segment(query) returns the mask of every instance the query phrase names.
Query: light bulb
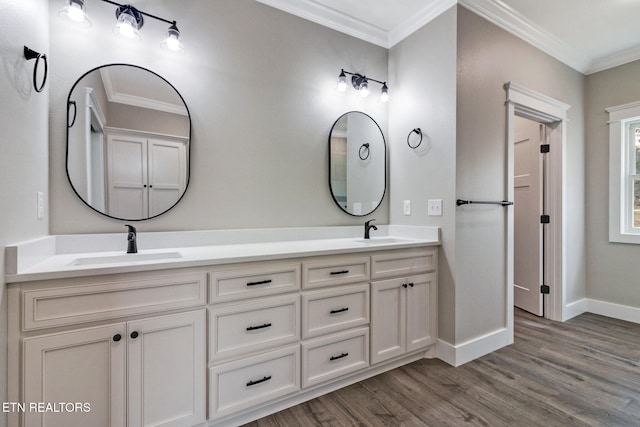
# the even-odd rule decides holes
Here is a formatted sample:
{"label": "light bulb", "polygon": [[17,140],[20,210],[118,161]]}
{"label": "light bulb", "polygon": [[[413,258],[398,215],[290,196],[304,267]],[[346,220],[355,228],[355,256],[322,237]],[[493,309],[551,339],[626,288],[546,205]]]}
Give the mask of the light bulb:
{"label": "light bulb", "polygon": [[[142,27],[143,23],[142,17],[137,10],[130,6],[121,6],[117,12],[117,23],[113,31],[127,38],[136,39],[140,39],[138,29]],[[135,17],[137,13],[138,17]]]}
{"label": "light bulb", "polygon": [[183,52],[184,48],[183,44],[181,40],[180,33],[177,27],[175,21],[169,28],[167,32],[167,36],[161,44],[162,48],[175,52]]}
{"label": "light bulb", "polygon": [[368,82],[366,78],[365,78],[360,85],[359,89],[361,97],[366,97],[369,95]]}
{"label": "light bulb", "polygon": [[388,88],[385,82],[382,87],[380,101],[381,99],[381,102],[385,103],[388,101],[389,97],[388,92]]}
{"label": "light bulb", "polygon": [[342,70],[338,78],[338,83],[337,87],[338,91],[342,92],[346,91],[347,87],[347,81],[346,76],[344,72],[344,70]]}
{"label": "light bulb", "polygon": [[69,21],[75,25],[86,28],[88,28],[92,25],[85,10],[84,4],[84,0],[68,0],[68,4],[59,11],[58,14],[61,18]]}

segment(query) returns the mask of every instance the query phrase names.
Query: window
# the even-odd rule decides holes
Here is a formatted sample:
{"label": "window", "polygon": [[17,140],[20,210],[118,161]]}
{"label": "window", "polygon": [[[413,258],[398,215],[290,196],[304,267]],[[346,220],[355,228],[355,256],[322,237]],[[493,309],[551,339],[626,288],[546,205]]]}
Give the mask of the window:
{"label": "window", "polygon": [[640,102],[607,108],[609,114],[610,140],[609,189],[609,238],[610,242],[635,243],[640,244]]}

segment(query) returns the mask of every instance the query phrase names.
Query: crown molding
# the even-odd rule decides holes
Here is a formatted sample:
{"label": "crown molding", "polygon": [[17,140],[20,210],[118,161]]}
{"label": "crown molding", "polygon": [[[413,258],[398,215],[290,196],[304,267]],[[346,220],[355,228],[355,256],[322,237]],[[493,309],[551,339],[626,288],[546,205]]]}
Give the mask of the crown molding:
{"label": "crown molding", "polygon": [[103,67],[100,70],[101,77],[104,85],[107,98],[109,102],[118,103],[143,108],[166,112],[179,115],[188,116],[188,110],[183,106],[169,103],[129,94],[120,92],[119,93],[114,83],[112,75],[108,68]]}
{"label": "crown molding", "polygon": [[504,3],[500,0],[459,0],[459,4],[470,10],[508,32],[516,36],[569,66],[583,73],[587,70],[590,60],[583,55],[576,53],[575,49],[554,35],[542,29],[527,18]]}
{"label": "crown molding", "polygon": [[261,3],[270,6],[338,31],[382,47],[389,48],[388,41],[388,34],[386,30],[349,16],[338,11],[310,0],[255,0]]}
{"label": "crown molding", "polygon": [[553,34],[545,30],[500,0],[437,0],[429,4],[401,24],[389,31],[352,17],[311,0],[256,0],[262,3],[363,40],[388,49],[400,42],[453,6],[459,4],[485,19],[537,48],[583,74],[590,74],[640,59],[640,47],[630,49],[595,60],[581,53]]}
{"label": "crown molding", "polygon": [[389,31],[388,36],[388,47],[390,48],[403,40],[427,24],[458,3],[458,0],[438,0],[426,6],[413,16],[406,20],[396,27]]}

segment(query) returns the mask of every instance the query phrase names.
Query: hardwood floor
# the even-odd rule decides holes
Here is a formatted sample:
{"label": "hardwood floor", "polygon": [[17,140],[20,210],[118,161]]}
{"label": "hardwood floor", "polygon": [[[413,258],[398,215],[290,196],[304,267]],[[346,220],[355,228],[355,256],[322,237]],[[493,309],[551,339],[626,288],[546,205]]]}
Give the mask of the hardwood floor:
{"label": "hardwood floor", "polygon": [[516,309],[515,326],[515,344],[457,368],[452,367],[439,360],[421,360],[299,405],[246,425],[252,427],[293,426],[478,426],[640,426],[640,325],[586,313],[564,323],[552,322]]}

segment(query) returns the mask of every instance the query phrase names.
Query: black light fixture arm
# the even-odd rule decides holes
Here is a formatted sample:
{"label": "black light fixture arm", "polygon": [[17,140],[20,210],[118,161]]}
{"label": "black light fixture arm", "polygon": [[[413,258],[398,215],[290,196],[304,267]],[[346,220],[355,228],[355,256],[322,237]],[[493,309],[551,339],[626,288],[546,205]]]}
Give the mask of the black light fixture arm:
{"label": "black light fixture arm", "polygon": [[[173,21],[162,18],[135,8],[140,14],[169,24],[172,25],[176,25],[176,21],[175,20]],[[101,0],[101,1],[120,7],[125,6],[127,6],[122,4],[115,2],[111,0]]]}
{"label": "black light fixture arm", "polygon": [[[363,79],[364,78],[368,80],[366,81],[372,81],[378,83],[382,85],[386,85],[386,82],[380,81],[359,73],[355,73],[347,71],[343,69],[342,68],[341,72],[347,75],[350,75],[359,79]],[[108,0],[104,0],[102,1],[106,1]]]}

